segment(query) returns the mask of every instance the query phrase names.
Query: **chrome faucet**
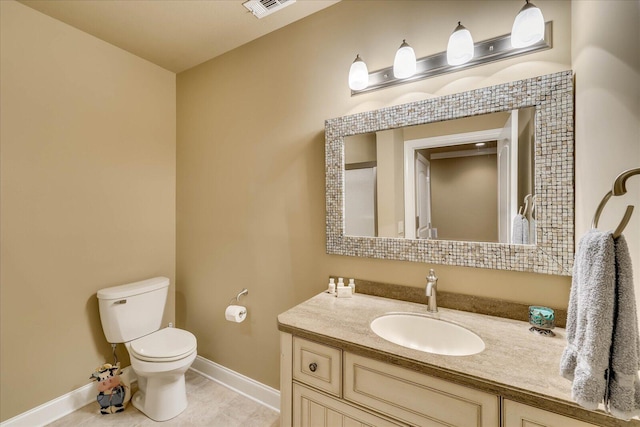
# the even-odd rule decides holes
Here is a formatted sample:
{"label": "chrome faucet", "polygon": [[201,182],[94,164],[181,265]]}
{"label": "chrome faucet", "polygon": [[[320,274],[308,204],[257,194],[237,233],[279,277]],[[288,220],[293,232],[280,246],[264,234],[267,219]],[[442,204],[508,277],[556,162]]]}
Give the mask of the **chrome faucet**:
{"label": "chrome faucet", "polygon": [[427,277],[426,291],[425,292],[428,299],[428,312],[434,313],[438,312],[437,303],[437,284],[438,278],[435,274],[434,269],[430,269],[429,274]]}

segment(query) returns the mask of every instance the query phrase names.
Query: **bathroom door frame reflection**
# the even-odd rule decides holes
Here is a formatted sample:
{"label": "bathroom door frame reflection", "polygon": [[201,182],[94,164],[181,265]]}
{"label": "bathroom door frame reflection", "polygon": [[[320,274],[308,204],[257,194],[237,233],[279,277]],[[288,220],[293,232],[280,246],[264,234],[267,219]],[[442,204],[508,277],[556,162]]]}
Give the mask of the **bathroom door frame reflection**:
{"label": "bathroom door frame reflection", "polygon": [[503,130],[502,128],[491,129],[455,134],[409,140],[404,142],[404,188],[405,192],[404,196],[405,206],[405,238],[413,239],[417,238],[416,234],[417,226],[416,221],[417,211],[416,194],[417,196],[415,159],[417,155],[417,150],[438,147],[456,146],[457,145],[494,141],[498,139]]}

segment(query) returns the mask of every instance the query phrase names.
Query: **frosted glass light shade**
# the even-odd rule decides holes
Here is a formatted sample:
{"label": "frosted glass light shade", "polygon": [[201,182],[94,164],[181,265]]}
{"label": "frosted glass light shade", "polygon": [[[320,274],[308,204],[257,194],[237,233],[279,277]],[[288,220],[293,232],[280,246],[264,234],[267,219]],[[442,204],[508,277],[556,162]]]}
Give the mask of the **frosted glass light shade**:
{"label": "frosted glass light shade", "polygon": [[365,89],[368,85],[369,81],[369,76],[368,69],[365,62],[357,55],[355,59],[350,68],[349,75],[349,88],[354,91],[359,90]]}
{"label": "frosted glass light shade", "polygon": [[395,56],[393,68],[394,78],[407,78],[413,76],[416,72],[416,57],[413,49],[403,39],[403,41]]}
{"label": "frosted glass light shade", "polygon": [[471,60],[474,55],[474,43],[470,32],[458,21],[458,25],[450,37],[447,46],[447,60],[448,64],[454,66],[463,64]]}
{"label": "frosted glass light shade", "polygon": [[520,48],[532,45],[543,39],[545,30],[545,25],[544,18],[540,9],[528,1],[520,11],[516,17],[513,24],[511,34],[511,45],[515,48]]}

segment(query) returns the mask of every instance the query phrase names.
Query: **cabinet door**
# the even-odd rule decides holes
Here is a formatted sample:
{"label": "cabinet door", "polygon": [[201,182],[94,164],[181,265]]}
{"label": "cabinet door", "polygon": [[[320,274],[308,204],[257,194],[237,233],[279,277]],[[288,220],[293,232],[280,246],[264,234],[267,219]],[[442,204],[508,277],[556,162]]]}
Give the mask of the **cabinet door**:
{"label": "cabinet door", "polygon": [[494,395],[459,385],[390,364],[345,352],[344,375],[344,398],[379,413],[415,426],[428,427],[498,427],[500,423],[499,397]]}
{"label": "cabinet door", "polygon": [[503,406],[503,427],[597,427],[596,425],[577,420],[516,402],[504,399]]}
{"label": "cabinet door", "polygon": [[293,425],[297,427],[371,427],[402,426],[402,424],[397,424],[346,404],[338,400],[298,384],[294,384],[293,391]]}

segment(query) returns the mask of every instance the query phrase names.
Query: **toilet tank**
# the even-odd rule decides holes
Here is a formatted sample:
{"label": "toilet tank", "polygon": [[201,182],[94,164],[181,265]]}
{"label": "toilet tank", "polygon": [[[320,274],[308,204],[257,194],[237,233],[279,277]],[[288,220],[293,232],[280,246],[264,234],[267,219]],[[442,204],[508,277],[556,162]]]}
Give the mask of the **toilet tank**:
{"label": "toilet tank", "polygon": [[154,278],[128,284],[102,289],[97,292],[102,327],[106,338],[109,343],[124,343],[154,332],[160,329],[170,281],[165,277]]}

